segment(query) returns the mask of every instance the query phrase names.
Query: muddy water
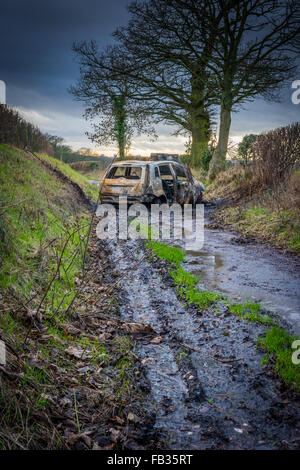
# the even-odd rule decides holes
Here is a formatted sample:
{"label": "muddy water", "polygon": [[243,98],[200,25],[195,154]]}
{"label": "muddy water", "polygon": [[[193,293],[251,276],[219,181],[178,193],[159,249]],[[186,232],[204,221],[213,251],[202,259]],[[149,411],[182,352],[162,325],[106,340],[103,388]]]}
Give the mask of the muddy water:
{"label": "muddy water", "polygon": [[[290,256],[286,256],[267,246],[259,243],[240,244],[238,235],[230,232],[205,228],[204,235],[204,244],[187,251],[187,259],[184,268],[200,278],[200,287],[221,293],[236,301],[245,302],[243,301],[259,302],[265,308],[279,314],[283,319],[287,321],[292,331],[300,336],[300,261]],[[184,248],[184,241],[176,241],[171,243]],[[206,216],[206,222],[210,221]]]}
{"label": "muddy water", "polygon": [[294,396],[286,391],[281,395],[278,380],[260,365],[263,354],[256,349],[256,339],[264,330],[263,326],[244,322],[221,308],[217,316],[214,312],[201,312],[188,307],[178,299],[164,266],[148,261],[142,243],[137,241],[111,242],[109,244],[111,260],[120,276],[119,304],[122,318],[152,326],[156,340],[145,337],[136,343],[136,353],[140,358],[150,385],[153,405],[156,411],[156,427],[161,434],[164,446],[169,449],[253,449],[298,448],[300,436],[300,405]]}

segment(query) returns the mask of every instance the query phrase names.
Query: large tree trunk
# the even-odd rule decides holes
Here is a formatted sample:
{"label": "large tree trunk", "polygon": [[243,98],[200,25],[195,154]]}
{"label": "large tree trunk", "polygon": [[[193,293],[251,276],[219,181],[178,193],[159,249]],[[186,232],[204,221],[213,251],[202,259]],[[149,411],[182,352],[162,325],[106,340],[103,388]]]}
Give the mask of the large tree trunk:
{"label": "large tree trunk", "polygon": [[116,96],[112,97],[113,105],[113,110],[114,118],[115,122],[114,127],[115,138],[117,142],[119,151],[119,158],[123,161],[125,157],[126,143],[126,127],[127,121],[126,104],[126,100],[124,95],[119,95],[121,96]]}
{"label": "large tree trunk", "polygon": [[124,160],[125,158],[125,149],[124,145],[119,145],[119,158],[120,160]]}
{"label": "large tree trunk", "polygon": [[189,111],[190,117],[192,138],[191,155],[191,166],[195,168],[200,167],[203,153],[207,148],[210,135],[210,125],[209,112],[205,109],[204,92],[206,77],[203,75],[201,70],[191,78],[191,103]]}
{"label": "large tree trunk", "polygon": [[201,161],[204,151],[208,148],[209,134],[209,120],[207,116],[198,116],[193,119],[192,126],[192,135],[191,158],[191,166],[198,169],[201,165]]}
{"label": "large tree trunk", "polygon": [[210,163],[209,170],[209,179],[213,180],[219,172],[225,170],[225,164],[229,138],[229,134],[231,123],[231,107],[227,107],[223,104],[221,107],[220,119],[219,136],[218,143]]}
{"label": "large tree trunk", "polygon": [[125,124],[123,122],[122,124],[119,128],[119,132],[117,137],[118,141],[119,154],[119,158],[124,161],[125,157],[126,139],[124,127]]}

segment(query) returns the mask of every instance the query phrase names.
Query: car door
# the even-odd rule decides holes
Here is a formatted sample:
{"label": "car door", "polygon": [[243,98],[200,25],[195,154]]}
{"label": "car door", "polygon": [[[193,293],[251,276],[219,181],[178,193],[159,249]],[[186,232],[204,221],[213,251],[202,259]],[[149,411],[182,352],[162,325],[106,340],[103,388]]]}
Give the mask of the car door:
{"label": "car door", "polygon": [[160,197],[164,195],[163,184],[162,186],[162,181],[159,170],[158,166],[155,165],[154,167],[154,165],[150,167],[150,173],[151,183],[153,191],[153,193],[156,197]]}
{"label": "car door", "polygon": [[176,201],[180,204],[190,203],[188,202],[190,201],[192,194],[192,190],[191,183],[188,172],[184,166],[179,164],[174,163],[172,164],[176,178],[176,184],[177,188],[176,195]]}
{"label": "car door", "polygon": [[169,162],[165,162],[160,164],[159,165],[159,170],[163,188],[165,194],[168,202],[171,203],[175,201],[176,201],[177,188],[176,181],[176,177],[174,169],[171,163]]}

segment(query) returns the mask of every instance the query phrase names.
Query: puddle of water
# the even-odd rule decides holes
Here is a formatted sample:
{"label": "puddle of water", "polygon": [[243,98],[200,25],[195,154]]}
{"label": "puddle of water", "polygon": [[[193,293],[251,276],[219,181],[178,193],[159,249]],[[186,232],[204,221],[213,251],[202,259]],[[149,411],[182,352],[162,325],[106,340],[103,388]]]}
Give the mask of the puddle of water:
{"label": "puddle of water", "polygon": [[[187,251],[186,269],[200,278],[200,284],[203,288],[220,292],[238,301],[248,301],[259,302],[265,308],[277,312],[288,322],[295,333],[300,334],[300,310],[299,267],[295,269],[293,262],[285,258],[285,256],[261,245],[237,245],[232,242],[233,234],[216,230],[205,229],[205,240],[203,248]],[[182,246],[182,242],[177,241],[175,245]]]}

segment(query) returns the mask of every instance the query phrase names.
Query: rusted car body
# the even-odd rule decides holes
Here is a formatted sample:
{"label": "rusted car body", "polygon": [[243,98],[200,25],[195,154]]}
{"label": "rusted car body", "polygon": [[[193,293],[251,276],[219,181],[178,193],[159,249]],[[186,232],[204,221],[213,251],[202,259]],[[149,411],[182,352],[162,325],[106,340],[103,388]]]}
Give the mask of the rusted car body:
{"label": "rusted car body", "polygon": [[101,203],[119,203],[119,196],[126,196],[129,204],[138,202],[143,203],[166,203],[171,204],[174,202],[181,204],[195,204],[200,202],[202,198],[202,193],[205,189],[202,183],[198,182],[193,176],[189,168],[182,163],[179,159],[171,158],[173,159],[141,161],[137,160],[114,162],[105,173],[100,183],[100,197]]}

